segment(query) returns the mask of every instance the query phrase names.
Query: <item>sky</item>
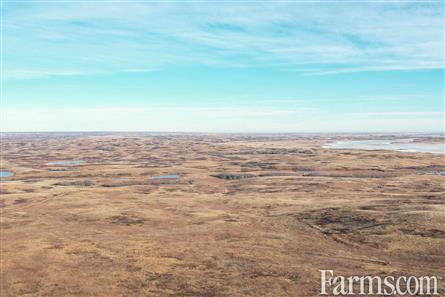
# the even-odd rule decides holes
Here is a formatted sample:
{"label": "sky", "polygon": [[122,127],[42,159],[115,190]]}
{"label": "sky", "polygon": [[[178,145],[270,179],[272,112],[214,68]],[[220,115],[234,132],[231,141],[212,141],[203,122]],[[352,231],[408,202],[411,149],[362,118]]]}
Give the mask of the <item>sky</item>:
{"label": "sky", "polygon": [[137,131],[184,132],[444,132],[444,1],[221,1],[214,2],[200,1],[12,1],[4,0],[2,8],[2,131]]}

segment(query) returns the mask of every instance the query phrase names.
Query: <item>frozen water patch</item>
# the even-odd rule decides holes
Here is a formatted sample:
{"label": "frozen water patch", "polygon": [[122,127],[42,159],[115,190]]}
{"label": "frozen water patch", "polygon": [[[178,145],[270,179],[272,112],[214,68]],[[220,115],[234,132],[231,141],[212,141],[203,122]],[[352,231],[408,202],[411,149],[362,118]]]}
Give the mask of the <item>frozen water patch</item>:
{"label": "frozen water patch", "polygon": [[13,173],[9,171],[0,171],[0,177],[9,177],[13,175]]}
{"label": "frozen water patch", "polygon": [[86,163],[85,161],[81,160],[65,160],[63,161],[59,161],[51,162],[47,163],[47,165],[52,166],[73,166],[82,165]]}
{"label": "frozen water patch", "polygon": [[356,140],[340,141],[323,146],[324,148],[337,149],[351,149],[374,150],[392,150],[404,152],[419,152],[424,153],[445,154],[445,143],[429,143],[413,142],[413,139],[397,139],[395,140]]}
{"label": "frozen water patch", "polygon": [[149,178],[150,180],[167,179],[178,179],[181,177],[178,175],[173,174],[171,175],[165,175],[153,176]]}

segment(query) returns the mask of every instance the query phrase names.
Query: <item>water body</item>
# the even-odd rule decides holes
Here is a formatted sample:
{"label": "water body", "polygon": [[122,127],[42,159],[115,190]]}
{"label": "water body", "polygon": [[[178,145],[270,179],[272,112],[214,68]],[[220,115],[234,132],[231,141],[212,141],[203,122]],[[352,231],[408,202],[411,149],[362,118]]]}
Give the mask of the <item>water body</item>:
{"label": "water body", "polygon": [[47,163],[47,165],[52,166],[75,166],[85,164],[85,161],[81,160],[64,160],[66,161],[61,161],[51,162]]}
{"label": "water body", "polygon": [[181,177],[178,175],[160,175],[158,176],[154,176],[150,177],[150,180],[165,179],[178,179]]}
{"label": "water body", "polygon": [[445,171],[436,171],[435,174],[441,176],[445,176]]}
{"label": "water body", "polygon": [[413,142],[413,139],[399,139],[395,140],[360,140],[340,141],[330,144],[324,146],[324,148],[339,149],[351,149],[374,150],[392,150],[404,152],[420,152],[424,153],[445,154],[445,143],[425,143]]}
{"label": "water body", "polygon": [[0,171],[0,177],[9,177],[13,175],[13,173],[9,171]]}

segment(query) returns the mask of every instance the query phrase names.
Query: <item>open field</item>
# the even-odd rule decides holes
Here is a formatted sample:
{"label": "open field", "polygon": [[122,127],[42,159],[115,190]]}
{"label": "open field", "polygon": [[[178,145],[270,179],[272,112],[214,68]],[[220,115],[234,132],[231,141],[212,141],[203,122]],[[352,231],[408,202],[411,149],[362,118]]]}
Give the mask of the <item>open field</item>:
{"label": "open field", "polygon": [[[445,177],[436,173],[445,170],[444,155],[388,151],[334,150],[322,148],[327,142],[351,136],[283,136],[108,134],[5,134],[2,145],[2,170],[12,171],[14,175],[1,180],[1,296],[317,296],[319,292],[319,269],[332,269],[343,275],[445,275]],[[66,165],[47,164],[64,160],[85,161]],[[161,175],[179,175],[179,179],[171,178],[149,179]],[[437,138],[429,136],[428,141],[444,141]],[[440,284],[442,295],[445,289],[443,280]]]}

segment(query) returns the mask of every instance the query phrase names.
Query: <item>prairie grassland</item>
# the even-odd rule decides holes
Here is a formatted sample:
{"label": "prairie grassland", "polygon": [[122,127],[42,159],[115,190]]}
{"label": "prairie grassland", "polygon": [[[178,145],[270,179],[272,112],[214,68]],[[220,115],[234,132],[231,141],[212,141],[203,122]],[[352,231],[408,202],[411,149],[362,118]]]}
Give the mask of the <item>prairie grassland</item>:
{"label": "prairie grassland", "polygon": [[[445,259],[444,177],[435,173],[445,170],[445,161],[442,155],[385,151],[339,150],[322,149],[328,136],[260,136],[212,135],[90,134],[55,135],[47,134],[5,136],[2,145],[2,170],[11,170],[15,175],[1,179],[1,296],[317,296],[319,292],[319,269],[331,269],[345,275],[444,275]],[[47,163],[80,159],[84,163],[62,166]],[[148,179],[159,175],[179,175],[179,179]],[[439,284],[443,295],[444,282]]]}

